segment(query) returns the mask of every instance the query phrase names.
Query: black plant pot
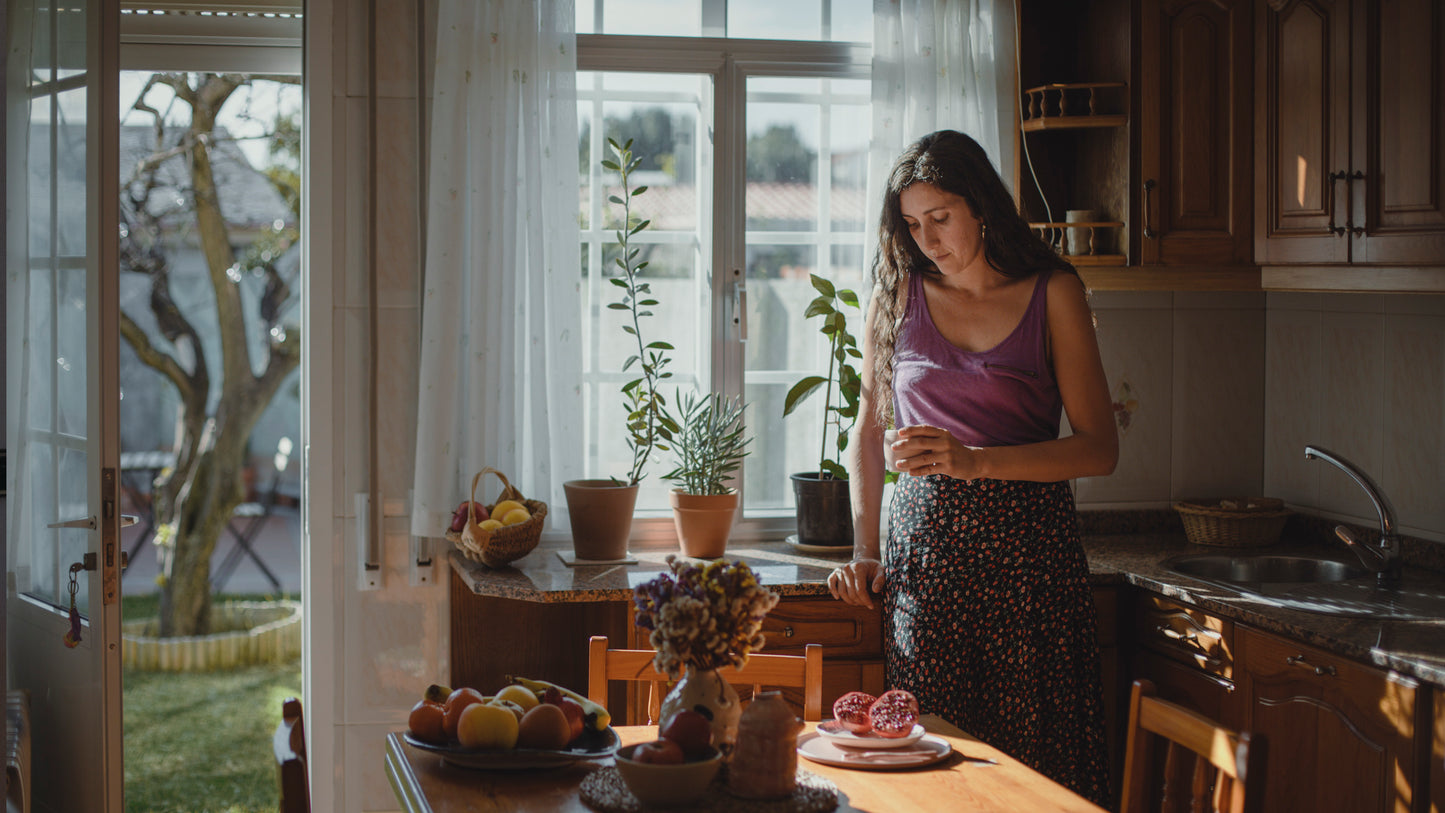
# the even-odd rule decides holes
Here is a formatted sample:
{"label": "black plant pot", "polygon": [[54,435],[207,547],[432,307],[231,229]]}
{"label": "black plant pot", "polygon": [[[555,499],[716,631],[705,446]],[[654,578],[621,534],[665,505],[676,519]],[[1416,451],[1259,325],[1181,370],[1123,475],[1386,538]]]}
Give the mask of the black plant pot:
{"label": "black plant pot", "polygon": [[848,479],[822,478],[818,472],[791,474],[795,497],[799,544],[850,547],[853,543],[853,530]]}

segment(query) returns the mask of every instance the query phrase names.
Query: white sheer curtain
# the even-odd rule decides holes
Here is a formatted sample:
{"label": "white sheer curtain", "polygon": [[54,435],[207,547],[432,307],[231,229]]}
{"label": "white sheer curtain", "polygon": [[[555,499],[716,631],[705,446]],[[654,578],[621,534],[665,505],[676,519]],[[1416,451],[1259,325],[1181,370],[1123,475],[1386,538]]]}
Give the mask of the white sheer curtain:
{"label": "white sheer curtain", "polygon": [[[578,223],[575,15],[573,0],[440,0],[428,183],[426,253],[412,533],[440,537],[475,473],[488,464],[502,470],[527,497],[547,501],[553,518],[565,516],[561,482],[580,475],[580,260]],[[492,501],[500,483],[490,475],[478,487],[478,500]]]}
{"label": "white sheer curtain", "polygon": [[[906,147],[921,136],[943,128],[966,132],[983,146],[1008,186],[1012,187],[1015,148],[1016,72],[1015,14],[1012,0],[874,0],[874,52],[872,68],[872,104],[873,126],[869,160],[868,223],[877,225],[883,188],[893,162]],[[869,257],[877,236],[869,228]]]}

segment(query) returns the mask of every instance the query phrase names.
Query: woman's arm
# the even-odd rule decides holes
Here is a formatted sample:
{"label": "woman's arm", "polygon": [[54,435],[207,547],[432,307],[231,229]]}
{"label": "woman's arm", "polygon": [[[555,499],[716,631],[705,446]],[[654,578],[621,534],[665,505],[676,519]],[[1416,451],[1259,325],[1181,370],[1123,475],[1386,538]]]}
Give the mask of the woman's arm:
{"label": "woman's arm", "polygon": [[870,303],[863,331],[860,366],[861,387],[857,419],[850,440],[848,459],[849,484],[854,536],[853,561],[830,574],[828,585],[833,596],[851,604],[873,608],[872,593],[880,593],[884,585],[879,531],[884,472],[883,445],[883,428],[876,415],[875,380],[872,363],[876,352],[873,330],[877,309]]}
{"label": "woman's arm", "polygon": [[1111,399],[1099,352],[1092,319],[1081,280],[1073,274],[1058,273],[1051,278],[1047,291],[1049,340],[1054,373],[1072,432],[1070,436],[1034,444],[981,448],[965,447],[943,429],[929,426],[901,427],[899,455],[909,459],[899,462],[899,469],[916,476],[943,473],[959,479],[985,478],[1047,482],[1111,474],[1118,460],[1118,443]]}

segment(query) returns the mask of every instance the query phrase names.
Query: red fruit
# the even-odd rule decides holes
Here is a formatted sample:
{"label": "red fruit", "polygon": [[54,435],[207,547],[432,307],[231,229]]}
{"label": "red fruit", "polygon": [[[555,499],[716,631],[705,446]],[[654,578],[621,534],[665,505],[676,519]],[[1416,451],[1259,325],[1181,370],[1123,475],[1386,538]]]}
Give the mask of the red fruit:
{"label": "red fruit", "polygon": [[698,758],[710,752],[713,732],[711,722],[700,713],[689,709],[682,709],[671,716],[659,730],[661,737],[676,742],[688,758]]}
{"label": "red fruit", "polygon": [[444,705],[444,718],[443,723],[445,735],[452,740],[457,739],[457,730],[461,714],[468,705],[484,702],[484,698],[478,690],[467,687],[462,687],[454,690],[448,697]]}
{"label": "red fruit", "polygon": [[[449,528],[453,532],[461,532],[465,526],[468,518],[468,511],[471,501],[462,501],[454,513]],[[487,518],[478,505],[479,520]]]}
{"label": "red fruit", "polygon": [[578,702],[564,696],[558,704],[567,718],[570,728],[571,737],[568,742],[576,739],[584,732],[585,712]]}
{"label": "red fruit", "polygon": [[678,744],[668,739],[659,739],[654,741],[642,743],[634,748],[631,759],[636,762],[654,764],[679,764],[685,761],[684,753]]}
{"label": "red fruit", "polygon": [[861,691],[852,691],[838,698],[833,705],[833,714],[843,728],[852,733],[860,735],[867,734],[873,727],[868,711],[878,698]]}
{"label": "red fruit", "polygon": [[445,744],[446,740],[444,729],[444,710],[441,704],[423,700],[415,705],[409,715],[408,727],[412,736],[423,741],[436,744]]}
{"label": "red fruit", "polygon": [[875,734],[882,737],[897,738],[907,736],[912,730],[918,719],[919,707],[916,698],[907,690],[895,689],[886,692],[875,701],[869,709],[868,714]]}

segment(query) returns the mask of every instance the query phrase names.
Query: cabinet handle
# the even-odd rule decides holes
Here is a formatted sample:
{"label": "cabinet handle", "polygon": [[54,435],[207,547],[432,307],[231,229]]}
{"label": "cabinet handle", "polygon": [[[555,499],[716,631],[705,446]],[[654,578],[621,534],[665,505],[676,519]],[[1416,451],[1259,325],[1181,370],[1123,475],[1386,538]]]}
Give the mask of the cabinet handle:
{"label": "cabinet handle", "polygon": [[1288,665],[1301,667],[1312,670],[1316,676],[1336,676],[1336,668],[1332,665],[1314,665],[1309,663],[1304,654],[1288,656],[1284,659]]}
{"label": "cabinet handle", "polygon": [[1143,184],[1143,236],[1148,239],[1154,239],[1157,235],[1150,225],[1151,220],[1150,215],[1150,193],[1157,185],[1155,179],[1146,179]]}
{"label": "cabinet handle", "polygon": [[1353,226],[1353,204],[1352,181],[1357,180],[1364,180],[1365,176],[1362,171],[1347,172],[1342,170],[1329,173],[1330,189],[1333,204],[1335,185],[1338,181],[1345,180],[1346,204],[1346,222],[1344,226],[1336,226],[1335,219],[1335,206],[1331,206],[1330,210],[1329,231],[1338,236],[1342,236],[1348,233],[1355,236],[1361,236],[1366,229],[1362,226]]}
{"label": "cabinet handle", "polygon": [[1176,630],[1166,625],[1161,625],[1155,628],[1164,637],[1185,643],[1198,643],[1198,635],[1194,633],[1187,633]]}
{"label": "cabinet handle", "polygon": [[789,638],[793,637],[795,633],[794,628],[790,626],[785,626],[782,631],[785,638]]}
{"label": "cabinet handle", "polygon": [[1346,179],[1349,175],[1344,171],[1330,172],[1327,177],[1329,181],[1330,196],[1331,198],[1329,210],[1329,224],[1328,228],[1330,232],[1335,235],[1343,235],[1347,229],[1337,226],[1335,220],[1335,208],[1334,204],[1337,199],[1335,192],[1337,182]]}
{"label": "cabinet handle", "polygon": [[[1164,618],[1178,619],[1192,627],[1197,635],[1205,636],[1217,641],[1222,639],[1221,633],[1200,624],[1196,619],[1184,612],[1178,611],[1163,614]],[[1162,631],[1167,627],[1161,626],[1157,628]]]}

